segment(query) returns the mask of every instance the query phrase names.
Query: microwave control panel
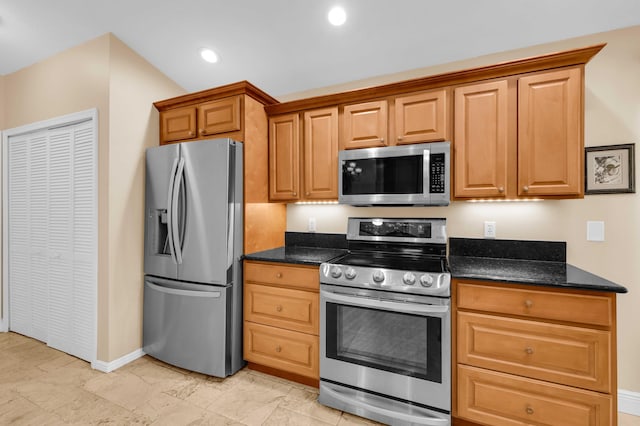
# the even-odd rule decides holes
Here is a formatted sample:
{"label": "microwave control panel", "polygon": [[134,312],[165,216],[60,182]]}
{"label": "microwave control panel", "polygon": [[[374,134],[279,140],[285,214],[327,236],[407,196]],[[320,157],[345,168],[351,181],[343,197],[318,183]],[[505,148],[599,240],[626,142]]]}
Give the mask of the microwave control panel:
{"label": "microwave control panel", "polygon": [[430,193],[445,193],[445,153],[437,153],[435,154],[431,154],[430,159]]}

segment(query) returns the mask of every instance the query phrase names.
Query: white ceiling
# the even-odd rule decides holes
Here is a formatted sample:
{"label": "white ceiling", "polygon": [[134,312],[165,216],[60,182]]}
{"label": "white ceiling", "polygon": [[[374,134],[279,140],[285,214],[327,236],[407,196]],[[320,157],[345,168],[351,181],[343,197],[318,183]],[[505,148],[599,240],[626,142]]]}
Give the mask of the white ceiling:
{"label": "white ceiling", "polygon": [[[640,24],[640,0],[261,0],[0,0],[0,75],[5,75],[108,32],[112,33],[189,92],[205,89],[247,79],[274,97],[370,77],[430,66],[507,50]],[[331,27],[326,18],[329,8],[336,4],[342,5],[348,13],[347,23],[341,27]],[[201,47],[212,47],[221,58],[217,64],[207,64],[200,59],[198,52]]]}

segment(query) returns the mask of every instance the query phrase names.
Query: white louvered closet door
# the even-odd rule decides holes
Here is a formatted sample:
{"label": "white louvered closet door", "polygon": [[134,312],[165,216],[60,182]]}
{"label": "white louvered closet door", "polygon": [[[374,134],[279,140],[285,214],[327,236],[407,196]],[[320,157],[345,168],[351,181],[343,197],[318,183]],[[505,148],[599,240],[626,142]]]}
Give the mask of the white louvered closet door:
{"label": "white louvered closet door", "polygon": [[10,329],[46,342],[50,346],[89,361],[95,360],[96,335],[97,252],[96,171],[96,142],[91,121],[75,125],[9,138],[9,195],[9,303]]}

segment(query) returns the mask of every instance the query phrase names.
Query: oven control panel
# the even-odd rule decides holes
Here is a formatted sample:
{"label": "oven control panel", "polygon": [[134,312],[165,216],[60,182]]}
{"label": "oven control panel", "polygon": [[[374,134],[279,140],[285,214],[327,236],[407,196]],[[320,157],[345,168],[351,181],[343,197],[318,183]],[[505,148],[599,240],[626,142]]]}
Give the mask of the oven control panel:
{"label": "oven control panel", "polygon": [[450,296],[450,284],[451,278],[449,272],[436,273],[364,267],[357,267],[339,264],[323,263],[320,267],[320,283],[370,289],[448,297]]}

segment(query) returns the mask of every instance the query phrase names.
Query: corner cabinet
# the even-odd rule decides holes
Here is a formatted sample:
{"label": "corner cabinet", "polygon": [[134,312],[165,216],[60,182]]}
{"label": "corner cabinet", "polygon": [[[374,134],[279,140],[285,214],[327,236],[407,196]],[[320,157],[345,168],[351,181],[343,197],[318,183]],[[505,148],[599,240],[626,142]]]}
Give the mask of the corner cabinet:
{"label": "corner cabinet", "polygon": [[[160,126],[160,145],[219,138],[230,138],[243,143],[244,174],[244,253],[247,254],[284,245],[284,232],[286,228],[286,206],[268,203],[269,199],[268,172],[268,120],[264,105],[278,103],[275,99],[246,81],[235,83],[156,102],[153,104],[159,112]],[[269,227],[264,226],[265,221],[269,221]]]}
{"label": "corner cabinet", "polygon": [[454,352],[454,418],[481,425],[500,426],[519,424],[564,425],[615,425],[617,420],[616,347],[616,315],[615,294],[589,291],[558,289],[512,284],[500,284],[471,280],[454,280],[454,297],[456,302]]}
{"label": "corner cabinet", "polygon": [[454,197],[459,198],[507,198],[528,197],[575,198],[583,196],[583,95],[583,67],[573,67],[460,86],[454,89],[454,156],[455,172]]}
{"label": "corner cabinet", "polygon": [[317,266],[310,266],[244,261],[244,357],[249,363],[249,368],[275,375],[309,385],[318,387],[319,377],[319,271]]}
{"label": "corner cabinet", "polygon": [[271,117],[269,121],[269,196],[271,201],[334,200],[338,199],[338,172],[337,168],[338,156],[338,108],[325,108],[316,110],[307,111],[302,114],[297,113]]}

